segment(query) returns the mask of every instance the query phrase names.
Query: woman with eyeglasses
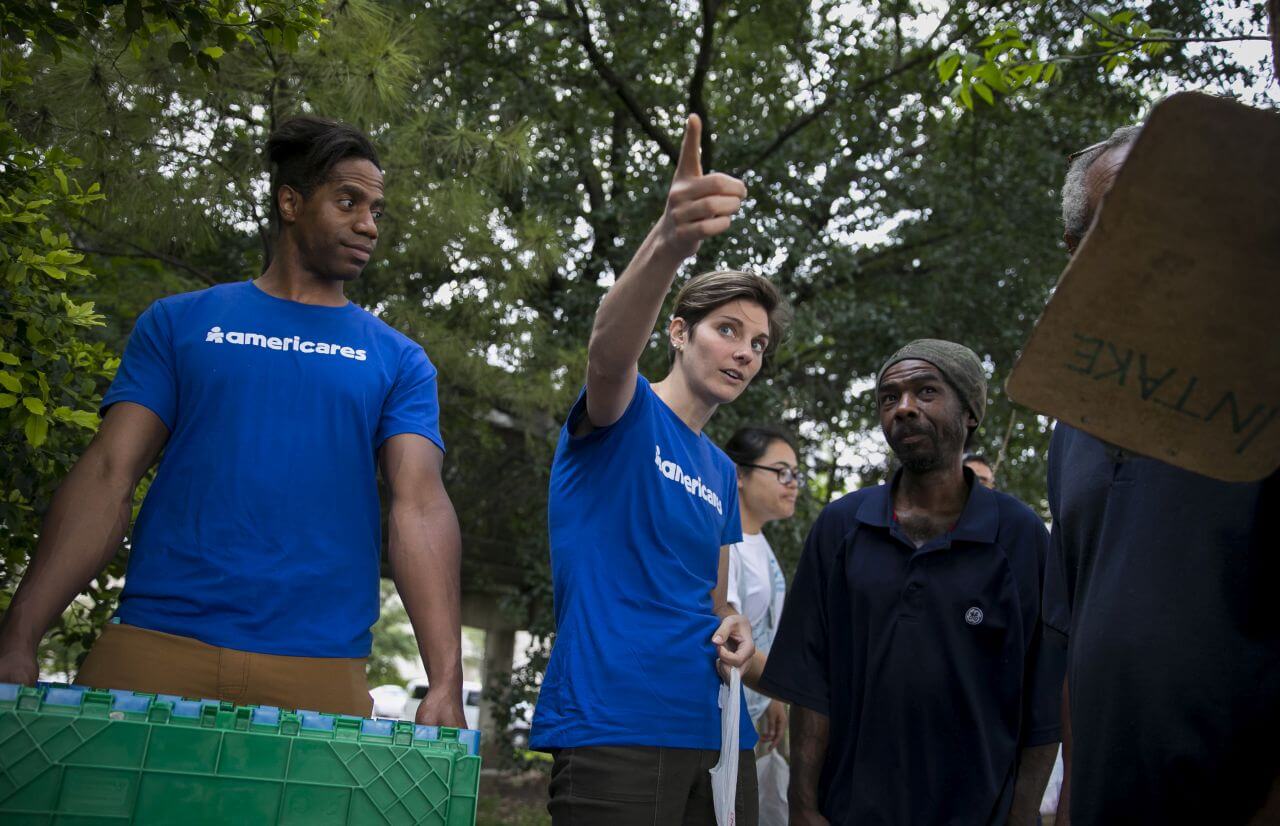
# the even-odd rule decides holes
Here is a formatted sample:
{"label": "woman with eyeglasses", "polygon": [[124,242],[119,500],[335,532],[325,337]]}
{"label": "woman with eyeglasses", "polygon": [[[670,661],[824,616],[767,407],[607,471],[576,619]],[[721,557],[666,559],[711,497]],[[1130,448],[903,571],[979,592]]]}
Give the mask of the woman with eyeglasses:
{"label": "woman with eyeglasses", "polygon": [[[793,517],[802,481],[798,471],[796,451],[788,432],[776,426],[748,426],[738,429],[724,446],[724,451],[737,466],[739,502],[743,540],[730,546],[728,578],[728,601],[750,621],[757,654],[750,670],[762,669],[781,615],[786,584],[775,555],[762,530],[768,522]],[[785,732],[787,721],[786,705],[747,688],[746,693],[747,709],[759,734],[762,753],[775,748]]]}

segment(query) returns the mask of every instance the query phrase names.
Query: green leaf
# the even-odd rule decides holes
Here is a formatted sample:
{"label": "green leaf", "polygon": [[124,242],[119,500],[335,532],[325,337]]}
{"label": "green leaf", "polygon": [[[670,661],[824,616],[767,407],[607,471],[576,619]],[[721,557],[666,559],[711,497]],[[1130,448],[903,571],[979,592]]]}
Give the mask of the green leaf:
{"label": "green leaf", "polygon": [[40,415],[44,415],[46,411],[46,407],[40,399],[26,395],[22,400],[24,407],[33,414]]}
{"label": "green leaf", "polygon": [[1050,63],[1045,65],[1043,75],[1043,80],[1047,83],[1053,80],[1053,79],[1058,73],[1058,64]]}
{"label": "green leaf", "polygon": [[171,64],[180,64],[184,63],[190,58],[191,54],[189,47],[184,41],[177,41],[170,45],[168,52],[168,58]]}
{"label": "green leaf", "polygon": [[61,406],[53,410],[54,417],[61,421],[70,423],[86,429],[96,429],[99,421],[97,416],[94,412],[87,410],[75,410],[66,406]]}
{"label": "green leaf", "polygon": [[0,386],[13,393],[19,393],[22,389],[22,383],[18,377],[6,372],[0,372]]}
{"label": "green leaf", "polygon": [[941,82],[946,83],[953,77],[960,64],[960,54],[952,53],[939,60],[938,65],[938,75]]}
{"label": "green leaf", "polygon": [[966,109],[973,110],[973,98],[968,84],[961,86],[960,93],[960,99]]}
{"label": "green leaf", "polygon": [[994,96],[990,88],[985,84],[981,82],[976,82],[972,84],[973,90],[989,105],[994,105]]}
{"label": "green leaf", "polygon": [[21,363],[19,357],[11,353],[0,351],[0,364],[6,364],[12,366],[17,366]]}
{"label": "green leaf", "polygon": [[58,180],[61,191],[64,195],[69,194],[69,186],[66,174],[60,169],[55,167],[53,170],[54,177]]}
{"label": "green leaf", "polygon": [[28,442],[34,447],[39,447],[46,441],[48,432],[48,421],[43,416],[37,415],[30,415],[26,420],[24,427],[24,431]]}
{"label": "green leaf", "polygon": [[992,63],[986,63],[978,68],[973,75],[992,86],[999,86],[1003,81],[999,68]]}
{"label": "green leaf", "polygon": [[17,403],[18,397],[12,394],[6,393],[0,393],[0,409],[5,409],[13,407]]}
{"label": "green leaf", "polygon": [[220,59],[225,54],[225,50],[218,46],[208,46],[200,50],[214,60]]}

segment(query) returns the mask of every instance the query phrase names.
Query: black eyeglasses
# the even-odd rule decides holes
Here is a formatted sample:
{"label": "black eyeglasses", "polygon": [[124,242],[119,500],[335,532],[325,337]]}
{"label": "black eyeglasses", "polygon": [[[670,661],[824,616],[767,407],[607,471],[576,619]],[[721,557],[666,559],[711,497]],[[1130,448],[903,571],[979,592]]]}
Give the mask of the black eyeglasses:
{"label": "black eyeglasses", "polygon": [[805,486],[805,480],[798,470],[787,466],[779,467],[742,463],[742,467],[771,471],[775,473],[779,483],[785,486],[794,483],[799,487]]}
{"label": "black eyeglasses", "polygon": [[1106,145],[1108,141],[1104,140],[1072,153],[1067,156],[1067,164],[1071,163],[1081,156],[1107,146]]}

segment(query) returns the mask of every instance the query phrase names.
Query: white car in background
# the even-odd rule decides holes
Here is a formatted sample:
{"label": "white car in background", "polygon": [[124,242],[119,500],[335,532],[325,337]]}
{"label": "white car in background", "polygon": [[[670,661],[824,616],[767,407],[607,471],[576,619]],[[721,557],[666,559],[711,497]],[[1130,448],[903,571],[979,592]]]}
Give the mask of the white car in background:
{"label": "white car in background", "polygon": [[373,701],[373,717],[387,719],[399,719],[401,713],[408,694],[405,687],[397,684],[384,684],[369,691]]}
{"label": "white car in background", "polygon": [[[479,729],[480,702],[482,691],[481,683],[468,681],[463,683],[463,691],[464,719],[468,729]],[[418,707],[427,694],[428,682],[427,678],[418,678],[410,681],[406,686],[407,694],[400,712],[400,719],[411,721],[415,719]]]}

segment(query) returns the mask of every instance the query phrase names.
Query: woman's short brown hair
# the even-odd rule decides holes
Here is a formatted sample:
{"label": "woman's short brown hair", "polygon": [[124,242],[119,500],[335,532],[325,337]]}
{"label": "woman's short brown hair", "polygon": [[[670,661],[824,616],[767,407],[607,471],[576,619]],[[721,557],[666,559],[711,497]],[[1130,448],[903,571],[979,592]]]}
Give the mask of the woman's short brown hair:
{"label": "woman's short brown hair", "polygon": [[[759,274],[733,270],[719,270],[696,275],[688,280],[677,293],[673,317],[684,319],[690,337],[698,323],[715,309],[734,300],[742,299],[757,303],[767,312],[769,329],[769,343],[764,354],[766,358],[772,354],[784,336],[791,320],[790,307],[772,282]],[[669,361],[674,362],[676,351],[669,343]]]}

